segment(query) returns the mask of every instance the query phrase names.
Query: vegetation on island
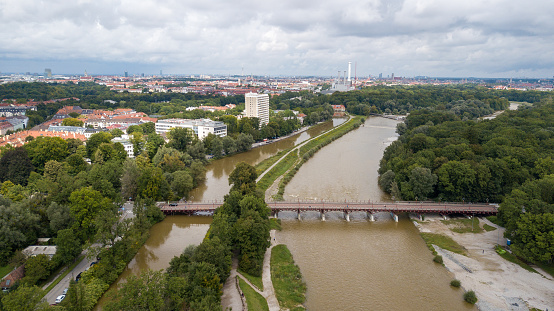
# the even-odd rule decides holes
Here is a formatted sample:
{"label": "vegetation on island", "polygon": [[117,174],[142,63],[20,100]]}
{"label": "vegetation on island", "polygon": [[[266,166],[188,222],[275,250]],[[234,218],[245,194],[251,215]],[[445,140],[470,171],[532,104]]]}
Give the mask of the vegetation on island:
{"label": "vegetation on island", "polygon": [[306,285],[303,280],[299,267],[295,264],[291,254],[286,245],[280,244],[272,247],[271,258],[271,276],[276,296],[279,302],[279,307],[291,310],[305,310],[303,304],[306,298]]}
{"label": "vegetation on island", "polygon": [[258,310],[262,311],[266,310],[269,311],[269,306],[268,308],[267,300],[261,295],[257,292],[241,278],[239,278],[239,285],[244,295],[246,300],[247,306],[250,310]]}
{"label": "vegetation on island", "polygon": [[399,125],[400,138],[386,149],[380,167],[380,186],[397,200],[423,200],[428,198],[439,201],[480,202],[499,202],[500,206],[497,221],[506,228],[505,236],[513,241],[510,247],[516,255],[528,261],[551,265],[554,258],[554,201],[552,197],[554,182],[554,136],[552,130],[554,123],[554,104],[547,98],[531,107],[527,106],[515,111],[507,111],[492,120],[471,120],[463,121],[445,117],[451,115],[444,111],[414,111],[407,117],[405,125]]}

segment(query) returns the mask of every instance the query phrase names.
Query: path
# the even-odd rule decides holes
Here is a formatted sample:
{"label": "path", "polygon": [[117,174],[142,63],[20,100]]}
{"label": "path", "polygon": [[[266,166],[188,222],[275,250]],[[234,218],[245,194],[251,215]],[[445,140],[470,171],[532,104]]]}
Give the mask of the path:
{"label": "path", "polygon": [[311,138],[297,145],[292,149],[281,157],[281,158],[268,168],[261,174],[257,178],[256,182],[259,182],[264,175],[268,172],[276,165],[281,161],[290,153],[298,149],[303,146],[307,143],[337,128],[341,127],[347,123],[352,118],[348,115],[348,119],[344,122],[337,126],[332,128],[329,130],[322,133],[317,136]]}
{"label": "path", "polygon": [[275,293],[271,278],[271,271],[270,264],[271,254],[272,248],[276,245],[275,238],[275,230],[270,230],[270,239],[271,243],[264,256],[263,266],[263,270],[262,279],[264,288],[263,295],[266,298],[268,305],[270,311],[279,311],[280,309],[278,301],[275,295]]}
{"label": "path", "polygon": [[243,310],[242,302],[241,300],[241,296],[236,286],[236,280],[238,264],[238,258],[233,258],[232,267],[230,274],[225,283],[223,287],[223,294],[221,297],[221,305],[223,310],[226,310],[230,309],[236,311]]}

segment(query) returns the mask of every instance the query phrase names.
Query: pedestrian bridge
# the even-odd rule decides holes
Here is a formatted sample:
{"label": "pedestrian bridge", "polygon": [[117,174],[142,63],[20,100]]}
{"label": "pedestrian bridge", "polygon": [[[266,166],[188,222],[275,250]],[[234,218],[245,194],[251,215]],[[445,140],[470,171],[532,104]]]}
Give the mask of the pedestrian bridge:
{"label": "pedestrian bridge", "polygon": [[[368,218],[374,219],[373,214],[379,212],[390,212],[392,217],[398,222],[398,213],[413,213],[421,215],[431,213],[444,215],[453,214],[461,214],[469,216],[484,216],[497,214],[499,207],[495,204],[452,203],[422,202],[411,201],[393,202],[378,202],[362,201],[346,202],[308,201],[299,201],[295,202],[287,201],[280,201],[276,202],[267,202],[268,207],[270,208],[273,216],[278,216],[279,212],[289,211],[297,213],[299,218],[301,213],[306,212],[320,212],[322,220],[325,220],[325,213],[330,212],[341,212],[345,214],[345,219],[349,221],[349,214],[353,212],[364,212],[368,214]],[[163,212],[168,215],[182,214],[187,215],[204,215],[211,214],[224,203],[221,201],[211,201],[209,202],[196,202],[174,203],[163,202],[157,204]]]}

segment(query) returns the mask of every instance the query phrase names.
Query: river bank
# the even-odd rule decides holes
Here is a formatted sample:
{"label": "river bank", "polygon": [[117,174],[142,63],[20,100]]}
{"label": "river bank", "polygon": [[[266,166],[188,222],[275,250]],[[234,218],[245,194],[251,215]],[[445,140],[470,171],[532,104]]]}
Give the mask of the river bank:
{"label": "river bank", "polygon": [[425,232],[444,235],[449,237],[465,248],[467,256],[458,254],[436,247],[437,253],[443,257],[444,267],[453,274],[455,279],[460,280],[463,289],[467,291],[474,290],[479,300],[476,305],[481,311],[506,310],[528,310],[533,307],[542,310],[554,310],[554,279],[549,275],[530,272],[515,264],[505,260],[497,254],[494,248],[497,244],[505,245],[506,241],[503,236],[504,229],[490,222],[486,219],[480,219],[481,225],[485,224],[498,228],[493,231],[484,231],[480,233],[459,233],[453,232],[450,227],[442,222],[442,217],[426,215],[425,221],[413,221],[420,232]]}

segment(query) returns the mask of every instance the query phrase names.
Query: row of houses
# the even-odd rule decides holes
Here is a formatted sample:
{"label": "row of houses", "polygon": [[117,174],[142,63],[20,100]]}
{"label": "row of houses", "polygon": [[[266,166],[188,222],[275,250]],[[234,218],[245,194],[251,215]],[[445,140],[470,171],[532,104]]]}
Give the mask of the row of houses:
{"label": "row of houses", "polygon": [[0,136],[2,135],[6,135],[7,131],[11,131],[13,132],[21,129],[25,129],[27,126],[29,119],[27,116],[15,115],[17,116],[5,117],[0,117]]}

